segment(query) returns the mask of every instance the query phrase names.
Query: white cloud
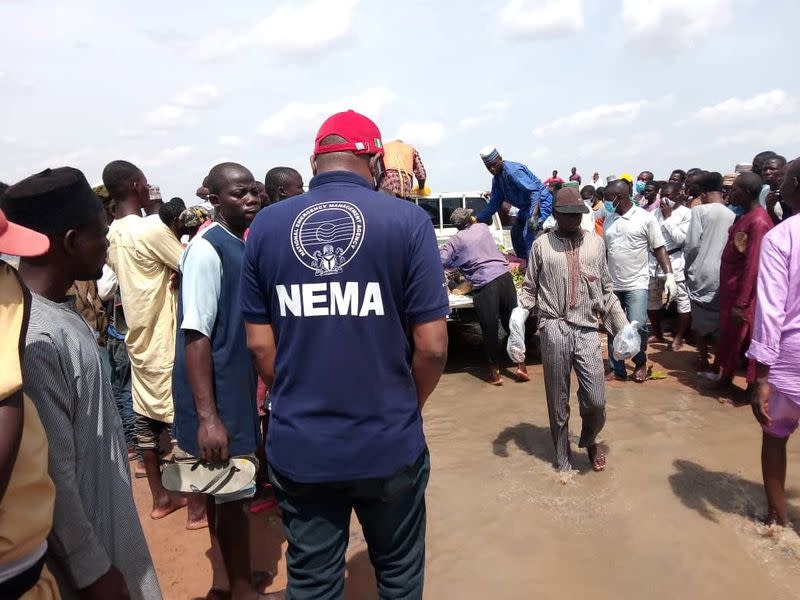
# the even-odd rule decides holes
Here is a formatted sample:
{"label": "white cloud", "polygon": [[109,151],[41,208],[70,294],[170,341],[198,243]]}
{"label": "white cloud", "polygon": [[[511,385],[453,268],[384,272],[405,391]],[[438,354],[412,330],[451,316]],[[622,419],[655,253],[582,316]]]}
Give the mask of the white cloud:
{"label": "white cloud", "polygon": [[212,60],[230,57],[254,48],[266,48],[285,57],[302,58],[310,58],[347,39],[350,33],[355,10],[359,0],[339,0],[335,2],[328,0],[309,0],[300,5],[282,4],[266,17],[254,25],[241,30],[215,31],[213,35],[197,44],[193,51],[194,56],[202,60]]}
{"label": "white cloud", "polygon": [[227,146],[237,146],[241,145],[242,141],[241,137],[230,135],[225,136],[221,136],[219,139],[219,144]]}
{"label": "white cloud", "polygon": [[367,89],[355,95],[328,102],[320,103],[291,102],[264,120],[258,129],[259,133],[264,136],[287,141],[302,139],[315,132],[325,119],[335,113],[350,109],[360,112],[373,119],[377,117],[387,105],[394,101],[396,96],[393,91],[383,87],[376,87]]}
{"label": "white cloud", "polygon": [[565,36],[583,29],[584,23],[582,0],[510,0],[501,10],[499,20],[501,32],[506,38],[521,40],[552,39]]}
{"label": "white cloud", "polygon": [[541,136],[556,134],[561,134],[589,130],[599,125],[617,125],[630,123],[639,118],[642,108],[648,103],[642,100],[612,105],[601,105],[588,109],[579,111],[556,120],[548,124],[534,129],[534,135]]}
{"label": "white cloud", "polygon": [[[744,130],[728,135],[720,136],[714,141],[714,145],[723,147],[732,146],[747,146],[751,155],[762,148],[770,148],[783,145],[797,147],[800,143],[800,123],[788,123],[775,127]],[[793,156],[786,156],[791,160]]]}
{"label": "white cloud", "polygon": [[400,139],[415,146],[430,147],[437,145],[443,140],[446,134],[446,128],[442,123],[436,122],[407,122],[400,125],[397,131],[396,139]]}
{"label": "white cloud", "polygon": [[205,84],[192,87],[177,93],[169,102],[146,113],[143,118],[143,126],[122,128],[119,132],[120,137],[135,138],[166,134],[169,130],[194,125],[198,119],[197,113],[214,105],[220,95],[217,87],[209,84]]}
{"label": "white cloud", "polygon": [[478,114],[466,117],[460,120],[457,125],[460,130],[468,130],[487,122],[500,120],[505,116],[511,105],[508,101],[499,100],[486,103],[480,109]]}
{"label": "white cloud", "polygon": [[538,160],[546,157],[552,153],[549,148],[545,146],[541,146],[529,154],[528,156],[530,160]]}
{"label": "white cloud", "polygon": [[194,147],[187,145],[178,146],[164,149],[140,161],[143,166],[152,167],[162,167],[173,163],[194,153]]}
{"label": "white cloud", "polygon": [[614,148],[617,144],[617,140],[613,138],[606,138],[608,139],[597,140],[585,142],[581,142],[578,149],[577,156],[582,157],[592,157],[606,152]]}
{"label": "white cloud", "polygon": [[724,28],[732,18],[733,13],[732,0],[622,0],[622,14],[623,24],[633,40],[648,52],[682,52],[692,48],[709,35]]}
{"label": "white cloud", "polygon": [[214,104],[219,96],[219,92],[218,88],[212,85],[200,85],[185,90],[177,95],[173,100],[173,104],[189,108],[206,108]]}
{"label": "white cloud", "polygon": [[145,114],[144,120],[146,125],[157,130],[174,128],[192,125],[195,121],[194,116],[183,106],[169,105],[163,105]]}
{"label": "white cloud", "polygon": [[776,114],[791,112],[795,106],[795,99],[779,88],[747,99],[731,98],[712,106],[705,107],[694,113],[693,118],[703,121],[714,122],[728,120],[736,120],[771,117]]}

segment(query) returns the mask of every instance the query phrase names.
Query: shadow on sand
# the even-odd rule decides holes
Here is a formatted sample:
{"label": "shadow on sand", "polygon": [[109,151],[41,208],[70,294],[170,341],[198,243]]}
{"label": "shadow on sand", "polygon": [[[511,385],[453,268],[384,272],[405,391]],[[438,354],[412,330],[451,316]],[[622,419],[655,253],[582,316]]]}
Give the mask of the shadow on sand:
{"label": "shadow on sand", "polygon": [[[750,481],[731,473],[709,470],[698,464],[688,460],[679,459],[674,461],[676,472],[669,476],[669,481],[673,491],[685,506],[696,511],[705,518],[718,523],[714,510],[760,521],[766,512],[766,503],[762,483]],[[789,503],[788,508],[791,517],[800,515],[800,508]],[[798,497],[798,490],[787,490],[787,500]]]}
{"label": "shadow on sand", "polygon": [[[522,451],[554,467],[554,447],[549,427],[541,427],[528,423],[521,423],[504,429],[493,442],[493,453],[499,457],[508,457],[508,445],[511,441]],[[570,435],[573,469],[577,470],[579,474],[585,474],[593,471],[591,464],[585,451],[577,448],[577,438]],[[609,450],[605,444],[599,443],[599,447],[608,458]]]}

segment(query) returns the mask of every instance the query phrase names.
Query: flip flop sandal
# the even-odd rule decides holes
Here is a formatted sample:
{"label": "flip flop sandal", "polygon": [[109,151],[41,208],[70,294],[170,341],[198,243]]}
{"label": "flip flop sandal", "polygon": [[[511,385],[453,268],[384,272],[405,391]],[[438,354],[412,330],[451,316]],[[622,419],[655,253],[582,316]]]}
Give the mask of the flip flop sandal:
{"label": "flip flop sandal", "polygon": [[218,464],[212,465],[199,461],[193,463],[173,463],[166,466],[162,474],[162,482],[165,488],[170,491],[184,493],[196,493],[225,496],[235,494],[253,486],[255,482],[258,462],[255,457],[242,456],[231,458],[226,465]]}

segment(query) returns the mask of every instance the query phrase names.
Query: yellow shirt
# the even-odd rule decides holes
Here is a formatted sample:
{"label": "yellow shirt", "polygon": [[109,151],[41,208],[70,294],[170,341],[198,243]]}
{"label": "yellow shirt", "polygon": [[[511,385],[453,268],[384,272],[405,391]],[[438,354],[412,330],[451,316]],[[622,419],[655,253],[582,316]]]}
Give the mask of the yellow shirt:
{"label": "yellow shirt", "polygon": [[[19,560],[31,554],[43,545],[51,529],[55,496],[55,489],[47,471],[47,440],[35,406],[27,396],[23,396],[24,419],[19,449],[6,492],[0,505],[0,566]],[[26,341],[22,338],[26,316],[24,291],[11,267],[0,260],[0,329],[3,333],[0,339],[0,404],[22,389],[22,378],[20,347]]]}
{"label": "yellow shirt", "polygon": [[117,276],[128,329],[125,341],[131,364],[133,406],[137,413],[165,423],[171,423],[174,415],[171,384],[174,356],[177,321],[177,294],[170,284],[170,276],[179,270],[179,261],[183,248],[173,233],[156,217],[143,218],[131,215],[114,221],[109,228],[109,247],[107,263]]}

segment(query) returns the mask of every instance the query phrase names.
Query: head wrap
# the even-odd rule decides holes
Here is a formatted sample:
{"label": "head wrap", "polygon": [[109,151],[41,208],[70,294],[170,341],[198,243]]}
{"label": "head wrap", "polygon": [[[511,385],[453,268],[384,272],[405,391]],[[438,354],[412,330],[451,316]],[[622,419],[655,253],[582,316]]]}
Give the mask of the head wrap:
{"label": "head wrap", "polygon": [[464,228],[471,223],[471,219],[474,212],[473,210],[459,207],[453,210],[450,216],[450,223],[455,227],[460,230]]}
{"label": "head wrap", "polygon": [[480,153],[481,158],[486,165],[490,164],[499,158],[500,158],[500,154],[496,147],[492,146],[488,146],[483,148]]}
{"label": "head wrap", "polygon": [[729,173],[723,176],[723,186],[728,187],[732,186],[735,180],[741,173],[738,172],[734,173]]}
{"label": "head wrap", "polygon": [[195,205],[187,208],[181,213],[179,218],[183,226],[189,228],[199,227],[206,221],[212,218],[212,214],[203,207],[199,205]]}
{"label": "head wrap", "polygon": [[53,169],[48,169],[18,182],[7,190],[2,199],[2,209],[9,220],[49,236],[60,234],[84,225],[104,210],[101,201],[91,188],[82,172],[69,166]]}

